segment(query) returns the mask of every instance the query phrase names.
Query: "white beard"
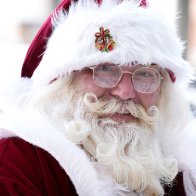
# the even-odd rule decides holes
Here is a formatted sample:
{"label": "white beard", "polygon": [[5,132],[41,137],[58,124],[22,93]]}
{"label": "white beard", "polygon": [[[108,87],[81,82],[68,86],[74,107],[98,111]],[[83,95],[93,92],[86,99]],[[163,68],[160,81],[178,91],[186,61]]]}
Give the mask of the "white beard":
{"label": "white beard", "polygon": [[[122,123],[116,122],[108,118],[100,119],[96,116],[100,113],[104,113],[104,109],[97,108],[93,102],[79,101],[75,110],[73,117],[76,120],[65,127],[65,132],[68,138],[74,142],[80,144],[90,157],[91,157],[102,166],[110,173],[117,183],[123,185],[127,190],[140,193],[142,192],[146,195],[154,194],[157,195],[163,195],[164,191],[162,185],[165,184],[170,184],[177,174],[177,165],[175,160],[169,157],[164,157],[160,146],[156,128],[156,123],[158,122],[157,115],[157,111],[154,107],[153,112],[149,116],[146,112],[144,115],[138,114],[144,117],[148,116],[147,124],[141,116],[139,123]],[[104,107],[111,113],[110,106]],[[114,109],[114,111],[119,110],[120,109]],[[91,107],[93,104],[95,107]],[[100,111],[102,112],[95,112]]]}

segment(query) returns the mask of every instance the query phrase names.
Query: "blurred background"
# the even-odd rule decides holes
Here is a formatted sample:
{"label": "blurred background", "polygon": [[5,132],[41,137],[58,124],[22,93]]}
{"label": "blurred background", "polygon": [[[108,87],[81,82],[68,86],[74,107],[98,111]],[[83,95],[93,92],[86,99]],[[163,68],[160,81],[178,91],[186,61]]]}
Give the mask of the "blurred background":
{"label": "blurred background", "polygon": [[0,32],[0,82],[8,74],[12,76],[18,74],[20,75],[20,70],[29,45],[35,35],[42,24],[53,10],[56,5],[61,1],[59,0],[4,0],[0,0],[0,25],[1,23]]}
{"label": "blurred background", "polygon": [[[47,17],[61,0],[0,0],[0,22],[1,26],[0,33],[0,78],[6,77],[7,75],[20,74],[20,69],[26,53],[28,47],[36,33]],[[186,48],[184,53],[184,57],[190,62],[196,70],[196,0],[160,0],[161,4],[174,24],[177,24],[179,34],[181,38],[185,43]],[[196,86],[196,83],[193,82],[192,87]],[[176,13],[178,13],[177,16],[177,21],[176,18]],[[196,96],[192,98],[196,100]]]}

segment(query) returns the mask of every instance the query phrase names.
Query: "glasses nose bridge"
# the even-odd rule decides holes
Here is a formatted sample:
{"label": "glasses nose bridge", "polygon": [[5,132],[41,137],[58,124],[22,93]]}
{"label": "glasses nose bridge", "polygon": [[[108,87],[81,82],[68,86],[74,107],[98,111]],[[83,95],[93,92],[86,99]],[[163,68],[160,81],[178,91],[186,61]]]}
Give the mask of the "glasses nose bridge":
{"label": "glasses nose bridge", "polygon": [[135,72],[128,71],[124,71],[121,69],[122,76],[124,74],[129,74],[133,75],[134,73]]}
{"label": "glasses nose bridge", "polygon": [[121,67],[121,75],[119,79],[118,84],[120,82],[124,74],[130,74],[131,76],[131,82],[133,80],[132,76],[133,77],[134,72],[124,70],[123,71]]}
{"label": "glasses nose bridge", "polygon": [[120,83],[122,79],[124,74],[130,74],[131,75],[130,80],[131,78],[131,84],[133,79],[132,78],[132,77],[134,73],[134,72],[123,70],[121,69],[123,68],[120,68],[121,74],[118,81],[115,85],[115,86],[119,84]]}

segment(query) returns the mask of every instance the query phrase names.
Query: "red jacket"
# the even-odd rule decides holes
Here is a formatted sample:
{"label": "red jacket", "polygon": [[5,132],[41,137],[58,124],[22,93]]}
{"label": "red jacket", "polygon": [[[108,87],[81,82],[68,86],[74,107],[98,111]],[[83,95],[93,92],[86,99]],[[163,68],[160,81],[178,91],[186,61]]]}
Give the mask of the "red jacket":
{"label": "red jacket", "polygon": [[75,196],[77,195],[74,187],[72,183],[64,170],[63,170],[58,163],[49,153],[38,147],[36,147],[28,143],[21,139],[15,138],[11,138],[7,139],[2,139],[0,142],[0,196],[6,196],[10,195],[15,196],[62,196],[66,195]]}
{"label": "red jacket", "polygon": [[[9,195],[18,196],[47,196],[76,196],[77,194],[73,185],[69,177],[59,164],[49,153],[42,149],[38,147],[34,146],[27,142],[21,139],[15,137],[15,138],[4,139],[0,140],[0,195],[5,196]],[[174,196],[185,196],[183,185],[182,174],[179,174],[175,182],[173,187],[167,187],[165,188],[167,195]]]}

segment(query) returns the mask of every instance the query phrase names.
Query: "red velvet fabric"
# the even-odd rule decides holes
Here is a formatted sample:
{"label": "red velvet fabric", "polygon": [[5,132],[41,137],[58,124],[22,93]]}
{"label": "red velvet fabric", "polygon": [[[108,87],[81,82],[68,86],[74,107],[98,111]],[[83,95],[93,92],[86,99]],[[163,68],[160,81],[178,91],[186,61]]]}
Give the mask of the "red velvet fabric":
{"label": "red velvet fabric", "polygon": [[[34,70],[36,69],[40,62],[42,58],[42,56],[46,46],[48,37],[51,35],[52,31],[51,18],[53,14],[53,12],[47,19],[41,27],[31,44],[27,52],[23,65],[21,73],[21,77],[28,77],[30,78],[33,74]],[[59,11],[57,10],[63,9],[68,10],[70,3],[73,0],[64,0],[60,2],[60,3],[56,8],[54,12]]]}
{"label": "red velvet fabric", "polygon": [[147,0],[141,0],[140,6],[145,7],[147,7],[148,3]]}
{"label": "red velvet fabric", "polygon": [[166,192],[165,196],[186,196],[183,184],[183,174],[181,173],[179,173],[173,183],[173,184],[172,188],[171,186],[165,187],[165,194]]}
{"label": "red velvet fabric", "polygon": [[56,160],[48,153],[40,148],[34,146],[18,138],[0,139],[0,195],[3,196],[77,196],[74,186],[65,172],[60,166]]}
{"label": "red velvet fabric", "polygon": [[[73,185],[66,173],[61,167],[57,161],[47,152],[40,148],[32,145],[19,138],[9,138],[0,140],[0,196],[7,196],[9,195],[14,196],[78,196]],[[166,195],[173,196],[185,196],[183,184],[183,177],[181,173],[179,173],[174,183],[173,187],[166,187],[165,189]]]}

